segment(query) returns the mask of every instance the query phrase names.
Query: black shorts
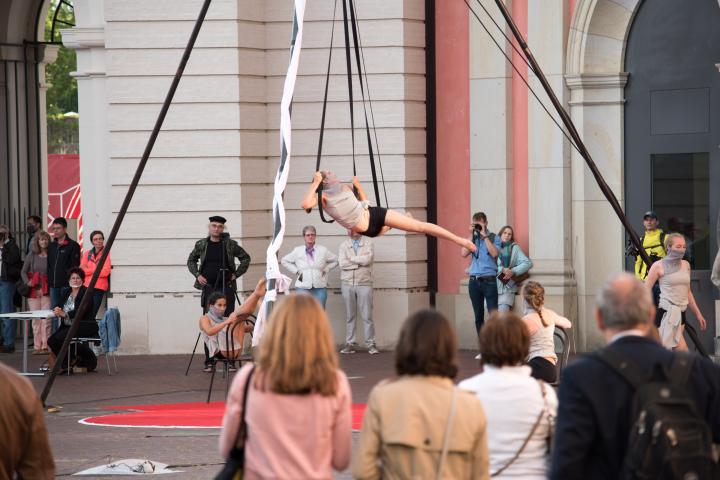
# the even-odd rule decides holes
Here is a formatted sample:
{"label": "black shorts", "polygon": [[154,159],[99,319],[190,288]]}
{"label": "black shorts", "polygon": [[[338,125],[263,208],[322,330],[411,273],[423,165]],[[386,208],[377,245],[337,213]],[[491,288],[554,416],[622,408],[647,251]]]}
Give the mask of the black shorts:
{"label": "black shorts", "polygon": [[542,380],[548,383],[554,383],[557,379],[557,366],[545,358],[543,357],[534,357],[527,363],[531,368],[531,377]]}
{"label": "black shorts", "polygon": [[380,234],[382,230],[385,225],[385,220],[387,212],[387,209],[382,207],[368,207],[369,215],[369,222],[368,227],[366,231],[362,232],[362,235],[369,237],[376,237]]}

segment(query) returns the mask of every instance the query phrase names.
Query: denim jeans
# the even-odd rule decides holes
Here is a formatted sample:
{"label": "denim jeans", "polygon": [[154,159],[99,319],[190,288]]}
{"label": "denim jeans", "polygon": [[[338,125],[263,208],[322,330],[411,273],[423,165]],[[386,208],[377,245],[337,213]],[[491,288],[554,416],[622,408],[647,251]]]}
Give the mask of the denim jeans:
{"label": "denim jeans", "polygon": [[324,310],[325,309],[327,298],[327,288],[312,288],[308,289],[297,289],[301,293],[307,293],[315,297],[322,306]]}
{"label": "denim jeans", "polygon": [[476,330],[478,334],[484,322],[485,304],[487,304],[488,313],[498,309],[498,294],[496,280],[494,276],[488,277],[470,277],[468,288],[471,301],[474,313]]}
{"label": "denim jeans", "polygon": [[[0,281],[0,313],[10,313],[15,312],[15,309],[13,301],[15,290],[15,282]],[[2,318],[0,324],[2,328],[3,346],[14,347],[17,326],[17,319],[12,319]]]}
{"label": "denim jeans", "polygon": [[[57,306],[63,307],[61,304],[63,295],[68,287],[49,287],[49,293],[51,301],[51,309],[53,309]],[[52,325],[51,329],[53,334],[59,327],[60,323],[59,317],[51,316]]]}

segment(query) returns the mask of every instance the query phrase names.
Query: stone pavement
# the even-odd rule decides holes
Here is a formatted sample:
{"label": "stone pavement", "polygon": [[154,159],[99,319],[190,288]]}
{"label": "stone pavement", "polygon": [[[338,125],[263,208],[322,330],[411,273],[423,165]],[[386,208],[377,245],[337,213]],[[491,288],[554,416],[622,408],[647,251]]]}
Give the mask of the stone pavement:
{"label": "stone pavement", "polygon": [[[190,355],[167,355],[163,356],[118,356],[119,374],[111,376],[106,375],[104,357],[99,357],[98,372],[57,377],[46,404],[63,407],[59,412],[45,414],[56,464],[57,476],[62,478],[84,469],[125,458],[145,458],[175,466],[184,473],[172,474],[166,478],[198,479],[211,478],[219,471],[223,460],[217,451],[218,429],[127,428],[90,426],[78,423],[82,418],[111,412],[100,407],[127,405],[196,402],[206,401],[210,375],[201,371],[203,358],[196,354],[189,376],[183,375]],[[340,355],[341,366],[349,378],[353,394],[353,403],[366,403],[371,388],[380,380],[394,374],[394,357],[391,351],[372,356],[362,352],[349,355]],[[475,352],[463,351],[461,355],[461,369],[458,380],[476,373]],[[21,367],[21,351],[0,355],[0,360],[16,369]],[[220,401],[224,398],[225,380],[218,374],[215,380],[212,401]],[[30,356],[29,371],[36,371],[45,357],[41,356]],[[48,377],[29,377],[38,392],[42,391]],[[346,472],[335,474],[337,479],[353,478]],[[353,445],[357,444],[357,434],[353,434]]]}

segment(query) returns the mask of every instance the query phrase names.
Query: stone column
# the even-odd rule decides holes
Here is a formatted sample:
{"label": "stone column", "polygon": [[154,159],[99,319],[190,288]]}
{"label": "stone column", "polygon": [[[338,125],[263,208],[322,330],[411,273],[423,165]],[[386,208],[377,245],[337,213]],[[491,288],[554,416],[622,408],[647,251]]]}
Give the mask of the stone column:
{"label": "stone column", "polygon": [[[531,272],[533,280],[539,281],[546,288],[546,304],[570,319],[573,323],[577,322],[576,292],[571,263],[571,198],[570,144],[536,99],[530,93],[528,108],[528,130],[529,242],[529,254],[534,264]],[[568,6],[566,0],[548,0],[541,3],[530,1],[528,16],[528,42],[533,53],[560,102],[565,105],[569,97],[564,82],[566,38],[568,19]],[[531,75],[529,83],[554,118],[562,125],[556,111],[536,76]]]}
{"label": "stone column", "polygon": [[70,29],[62,30],[63,44],[68,48],[75,49],[77,56],[77,71],[72,74],[78,81],[80,175],[84,232],[88,232],[99,229],[107,233],[112,224],[109,192],[111,188],[110,178],[109,158],[107,147],[109,138],[107,125],[108,109],[106,86],[104,0],[75,0],[76,26]]}
{"label": "stone column", "polygon": [[[622,246],[624,239],[622,226],[610,205],[605,198],[581,156],[573,150],[571,163],[572,175],[572,255],[578,293],[578,310],[577,349],[584,352],[603,343],[602,337],[596,327],[593,315],[595,294],[609,275],[623,270],[623,250],[617,246]],[[571,91],[571,115],[589,151],[608,184],[622,205],[624,200],[622,184],[623,162],[623,122],[624,88],[627,81],[627,73],[606,74],[569,75],[565,78]]]}

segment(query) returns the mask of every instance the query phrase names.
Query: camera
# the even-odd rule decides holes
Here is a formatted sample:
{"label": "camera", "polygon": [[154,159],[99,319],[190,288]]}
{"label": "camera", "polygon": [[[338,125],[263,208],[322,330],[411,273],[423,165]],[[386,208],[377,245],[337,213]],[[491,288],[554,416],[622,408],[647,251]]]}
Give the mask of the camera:
{"label": "camera", "polygon": [[472,225],[473,231],[473,240],[479,239],[483,238],[482,227],[479,223],[475,223]]}

